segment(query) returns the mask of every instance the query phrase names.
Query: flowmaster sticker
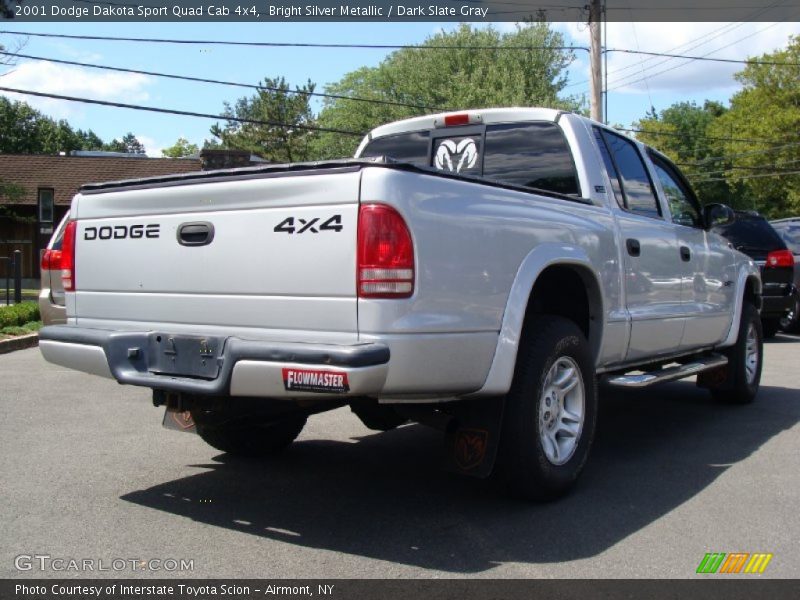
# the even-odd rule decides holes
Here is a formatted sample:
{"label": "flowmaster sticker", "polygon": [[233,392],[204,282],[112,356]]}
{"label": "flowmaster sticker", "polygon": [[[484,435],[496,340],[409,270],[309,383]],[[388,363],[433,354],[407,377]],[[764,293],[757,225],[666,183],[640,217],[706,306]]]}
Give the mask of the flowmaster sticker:
{"label": "flowmaster sticker", "polygon": [[333,393],[345,393],[349,391],[349,386],[347,373],[321,370],[282,368],[284,386],[287,391],[299,391]]}

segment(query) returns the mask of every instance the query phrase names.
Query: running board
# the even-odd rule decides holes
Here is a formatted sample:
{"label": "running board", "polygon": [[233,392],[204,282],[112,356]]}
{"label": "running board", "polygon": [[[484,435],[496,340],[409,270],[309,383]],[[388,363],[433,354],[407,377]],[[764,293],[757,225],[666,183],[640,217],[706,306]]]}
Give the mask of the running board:
{"label": "running board", "polygon": [[680,379],[712,369],[726,365],[728,361],[727,357],[717,354],[713,354],[694,361],[655,371],[638,374],[626,374],[608,377],[605,382],[612,385],[629,388],[639,388],[658,383]]}

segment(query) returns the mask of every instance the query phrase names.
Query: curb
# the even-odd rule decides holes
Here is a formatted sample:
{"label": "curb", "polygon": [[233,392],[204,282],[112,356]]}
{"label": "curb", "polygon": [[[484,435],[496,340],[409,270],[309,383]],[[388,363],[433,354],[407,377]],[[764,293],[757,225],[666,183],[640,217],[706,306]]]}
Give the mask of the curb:
{"label": "curb", "polygon": [[0,354],[3,354],[36,346],[38,346],[39,340],[38,332],[26,335],[15,337],[4,340],[0,340]]}

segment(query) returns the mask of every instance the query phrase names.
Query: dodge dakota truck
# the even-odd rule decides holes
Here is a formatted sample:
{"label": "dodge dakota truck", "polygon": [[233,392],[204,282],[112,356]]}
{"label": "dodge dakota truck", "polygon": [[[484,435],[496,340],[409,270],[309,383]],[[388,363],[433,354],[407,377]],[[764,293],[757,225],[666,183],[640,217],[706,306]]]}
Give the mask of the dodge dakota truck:
{"label": "dodge dakota truck", "polygon": [[166,407],[165,422],[195,431],[214,448],[233,454],[263,456],[283,450],[298,436],[309,415],[348,405],[367,427],[385,431],[411,420],[444,430],[444,465],[462,473],[494,478],[525,499],[551,499],[571,488],[586,462],[595,433],[599,384],[637,388],[693,375],[720,401],[743,404],[756,398],[762,369],[761,284],[757,265],[709,230],[734,220],[733,210],[720,204],[701,207],[683,175],[664,155],[603,125],[576,114],[536,107],[464,111],[419,117],[380,126],[364,137],[354,159],[243,168],[85,185],[74,198],[63,238],[60,267],[65,291],[67,324],[43,328],[40,351],[52,363],[151,389],[154,405]]}

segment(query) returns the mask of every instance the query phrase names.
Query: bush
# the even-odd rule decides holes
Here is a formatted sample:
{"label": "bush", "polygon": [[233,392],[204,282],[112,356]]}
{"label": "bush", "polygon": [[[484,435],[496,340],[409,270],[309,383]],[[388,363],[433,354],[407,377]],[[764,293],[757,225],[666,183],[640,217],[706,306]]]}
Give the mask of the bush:
{"label": "bush", "polygon": [[0,328],[18,326],[22,326],[27,323],[40,320],[39,308],[37,302],[22,302],[24,303],[6,306],[0,306]]}

